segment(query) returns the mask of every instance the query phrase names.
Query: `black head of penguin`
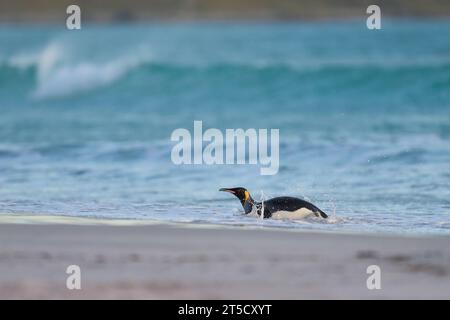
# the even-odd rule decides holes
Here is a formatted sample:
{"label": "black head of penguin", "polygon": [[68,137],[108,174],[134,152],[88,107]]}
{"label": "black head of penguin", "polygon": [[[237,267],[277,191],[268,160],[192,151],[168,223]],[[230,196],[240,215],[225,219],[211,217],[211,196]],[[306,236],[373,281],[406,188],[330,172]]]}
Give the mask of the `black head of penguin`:
{"label": "black head of penguin", "polygon": [[231,193],[237,197],[240,201],[244,209],[246,214],[250,213],[251,212],[253,207],[254,201],[250,195],[250,194],[247,189],[240,187],[236,187],[234,188],[222,188],[218,191],[222,191]]}

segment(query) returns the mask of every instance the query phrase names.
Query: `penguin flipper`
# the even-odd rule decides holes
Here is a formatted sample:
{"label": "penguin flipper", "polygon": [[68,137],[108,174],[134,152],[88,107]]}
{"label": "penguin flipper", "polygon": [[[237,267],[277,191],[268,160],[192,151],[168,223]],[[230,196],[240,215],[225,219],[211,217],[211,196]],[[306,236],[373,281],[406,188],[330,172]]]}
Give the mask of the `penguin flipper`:
{"label": "penguin flipper", "polygon": [[322,210],[318,209],[319,210],[313,213],[317,216],[315,217],[320,217],[325,219],[328,218],[328,215],[323,212]]}

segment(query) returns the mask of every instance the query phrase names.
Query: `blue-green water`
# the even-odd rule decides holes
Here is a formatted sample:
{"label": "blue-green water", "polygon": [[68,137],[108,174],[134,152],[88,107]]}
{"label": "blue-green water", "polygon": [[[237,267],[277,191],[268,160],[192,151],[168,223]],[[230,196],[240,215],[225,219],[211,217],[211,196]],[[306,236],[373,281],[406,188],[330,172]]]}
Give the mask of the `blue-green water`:
{"label": "blue-green water", "polygon": [[[0,213],[62,214],[66,215],[217,223],[350,231],[450,233],[450,21],[394,21],[385,22],[381,31],[367,31],[364,21],[332,23],[266,24],[176,24],[117,26],[83,26],[82,31],[69,31],[60,27],[0,26]],[[171,161],[171,132],[177,128],[193,129],[193,120],[202,120],[204,128],[280,128],[280,170],[276,176],[260,176],[259,166],[175,166]],[[288,195],[305,197],[333,216],[329,221],[263,221],[241,215],[239,201],[217,191],[220,187],[247,186],[255,198]]]}

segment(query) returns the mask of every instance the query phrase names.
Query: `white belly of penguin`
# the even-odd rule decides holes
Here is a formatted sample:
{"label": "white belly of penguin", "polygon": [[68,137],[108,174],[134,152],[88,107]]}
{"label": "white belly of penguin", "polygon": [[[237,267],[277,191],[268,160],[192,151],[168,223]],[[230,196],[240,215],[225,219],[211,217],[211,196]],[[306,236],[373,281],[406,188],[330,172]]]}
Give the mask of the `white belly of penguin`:
{"label": "white belly of penguin", "polygon": [[306,208],[301,208],[295,211],[278,211],[272,214],[272,219],[288,219],[290,220],[303,219],[309,216],[314,215],[315,215],[314,212]]}

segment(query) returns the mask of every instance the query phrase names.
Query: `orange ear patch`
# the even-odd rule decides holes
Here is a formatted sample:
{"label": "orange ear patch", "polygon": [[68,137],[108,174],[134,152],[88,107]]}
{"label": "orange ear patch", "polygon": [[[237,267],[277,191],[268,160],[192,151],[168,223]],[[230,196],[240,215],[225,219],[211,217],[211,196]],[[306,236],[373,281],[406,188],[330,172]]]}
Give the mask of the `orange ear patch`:
{"label": "orange ear patch", "polygon": [[245,191],[245,195],[244,193],[245,197],[244,201],[245,200],[246,201],[249,197],[249,192],[247,191]]}

